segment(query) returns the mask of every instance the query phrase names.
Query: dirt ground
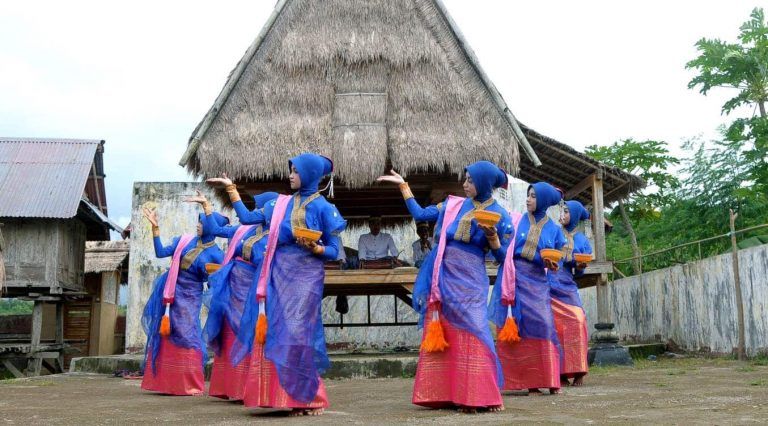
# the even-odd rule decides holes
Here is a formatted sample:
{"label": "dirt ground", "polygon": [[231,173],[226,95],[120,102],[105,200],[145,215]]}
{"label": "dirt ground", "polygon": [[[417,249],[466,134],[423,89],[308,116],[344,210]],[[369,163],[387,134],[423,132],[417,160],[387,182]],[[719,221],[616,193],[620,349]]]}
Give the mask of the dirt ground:
{"label": "dirt ground", "polygon": [[293,424],[433,424],[581,423],[678,423],[683,424],[768,423],[768,362],[738,362],[729,360],[685,358],[638,362],[634,368],[597,368],[592,370],[583,388],[568,388],[559,396],[526,396],[510,393],[505,395],[506,411],[498,414],[487,413],[474,415],[459,414],[454,410],[429,410],[410,404],[413,379],[362,379],[325,381],[332,406],[323,417],[286,418],[283,413],[245,409],[240,404],[207,397],[176,397],[162,396],[141,391],[138,381],[95,375],[60,375],[0,382],[0,420],[5,424],[130,424],[154,422],[167,422],[189,424],[245,424],[253,422],[289,422]]}

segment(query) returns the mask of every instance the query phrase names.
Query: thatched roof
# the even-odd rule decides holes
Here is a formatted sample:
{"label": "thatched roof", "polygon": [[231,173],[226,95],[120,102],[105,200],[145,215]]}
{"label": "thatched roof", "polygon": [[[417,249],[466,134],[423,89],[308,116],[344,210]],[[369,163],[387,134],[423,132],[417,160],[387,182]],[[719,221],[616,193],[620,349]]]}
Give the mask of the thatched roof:
{"label": "thatched roof", "polygon": [[195,130],[181,163],[195,175],[211,176],[226,172],[238,180],[266,180],[287,177],[286,158],[311,149],[334,159],[337,176],[351,188],[368,185],[390,166],[404,173],[435,171],[460,175],[467,163],[483,159],[495,162],[512,174],[518,174],[520,145],[534,164],[539,162],[503,99],[479,66],[474,55],[439,0],[280,0],[267,24],[235,68],[214,105]]}
{"label": "thatched roof", "polygon": [[86,273],[99,273],[107,271],[116,271],[120,267],[125,264],[129,253],[129,241],[87,241],[86,244],[84,269]]}
{"label": "thatched roof", "polygon": [[[541,165],[536,167],[526,158],[521,158],[521,164],[519,178],[528,182],[546,181],[562,189],[566,194],[580,183],[591,175],[601,173],[603,177],[603,200],[606,205],[613,203],[645,187],[645,182],[639,177],[614,167],[608,166],[574,149],[568,145],[541,134],[526,126],[521,124],[524,133],[541,160]],[[591,187],[571,197],[566,198],[579,200],[586,205],[592,204]]]}

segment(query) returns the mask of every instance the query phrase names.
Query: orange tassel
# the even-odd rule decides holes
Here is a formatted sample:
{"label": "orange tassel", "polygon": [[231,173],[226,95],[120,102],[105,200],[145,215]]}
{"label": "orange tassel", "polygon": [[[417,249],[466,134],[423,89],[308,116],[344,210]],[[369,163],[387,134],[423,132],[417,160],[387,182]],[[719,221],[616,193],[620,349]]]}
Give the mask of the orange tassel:
{"label": "orange tassel", "polygon": [[500,331],[498,335],[498,340],[502,342],[513,344],[521,341],[519,333],[518,327],[515,320],[513,316],[508,316],[503,327]]}
{"label": "orange tassel", "polygon": [[264,345],[266,341],[267,329],[268,325],[267,320],[265,313],[265,303],[262,299],[259,303],[259,313],[256,328],[256,339],[257,343]]}
{"label": "orange tassel", "polygon": [[440,352],[445,350],[449,345],[445,338],[443,329],[437,311],[433,311],[432,319],[427,327],[427,333],[421,345],[421,349],[427,352]]}
{"label": "orange tassel", "polygon": [[257,321],[256,332],[256,341],[260,344],[264,345],[266,341],[267,327],[267,322],[266,315],[260,314]]}
{"label": "orange tassel", "polygon": [[170,336],[171,332],[170,316],[169,315],[170,304],[166,304],[165,314],[163,316],[161,320],[159,332],[161,336],[167,337]]}

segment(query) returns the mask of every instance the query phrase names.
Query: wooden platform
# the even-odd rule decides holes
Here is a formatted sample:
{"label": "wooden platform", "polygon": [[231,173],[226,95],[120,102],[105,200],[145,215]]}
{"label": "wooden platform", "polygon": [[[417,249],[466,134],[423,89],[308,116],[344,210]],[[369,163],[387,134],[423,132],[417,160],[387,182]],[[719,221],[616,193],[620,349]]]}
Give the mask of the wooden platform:
{"label": "wooden platform", "polygon": [[[330,270],[326,271],[324,296],[355,295],[393,295],[405,294],[410,295],[418,273],[418,269],[414,267],[401,267],[401,268],[377,270],[348,270],[344,271]],[[584,288],[594,286],[599,275],[611,272],[612,268],[611,262],[593,262],[588,265],[584,275],[577,280],[580,288]],[[496,265],[487,265],[486,269],[492,286],[494,284],[498,269]]]}

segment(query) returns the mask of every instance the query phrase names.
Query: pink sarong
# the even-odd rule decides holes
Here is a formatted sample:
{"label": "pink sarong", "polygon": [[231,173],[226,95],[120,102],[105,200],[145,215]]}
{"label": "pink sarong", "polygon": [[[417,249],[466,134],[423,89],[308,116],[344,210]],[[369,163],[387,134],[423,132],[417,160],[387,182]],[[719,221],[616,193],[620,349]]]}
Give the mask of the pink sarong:
{"label": "pink sarong", "polygon": [[588,372],[588,362],[587,358],[588,348],[588,335],[587,330],[586,317],[582,308],[578,306],[569,305],[555,298],[552,298],[552,309],[554,316],[555,326],[560,344],[563,350],[563,359],[561,375],[571,378]]}
{"label": "pink sarong", "polygon": [[264,356],[264,346],[254,341],[254,345],[245,379],[243,401],[245,406],[251,408],[303,408],[312,409],[329,407],[325,386],[321,378],[316,397],[309,403],[301,403],[290,397],[280,385],[275,365]]}
{"label": "pink sarong", "polygon": [[196,349],[181,348],[174,345],[168,337],[162,337],[159,354],[156,361],[157,371],[153,370],[151,361],[146,363],[145,371],[142,381],[141,388],[150,391],[161,392],[165,394],[182,396],[187,395],[203,395],[205,388],[202,364],[202,354]]}

